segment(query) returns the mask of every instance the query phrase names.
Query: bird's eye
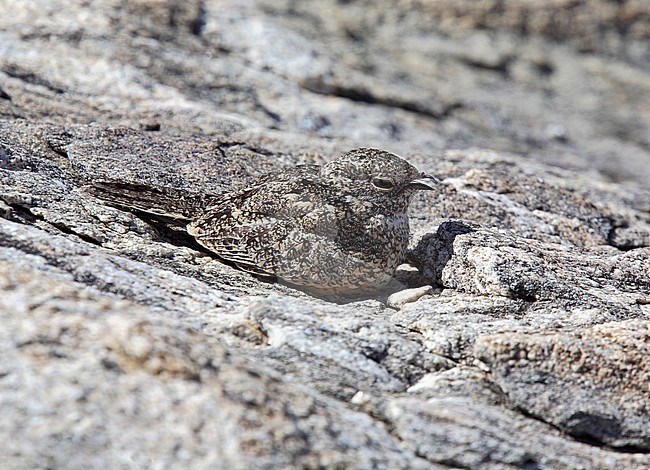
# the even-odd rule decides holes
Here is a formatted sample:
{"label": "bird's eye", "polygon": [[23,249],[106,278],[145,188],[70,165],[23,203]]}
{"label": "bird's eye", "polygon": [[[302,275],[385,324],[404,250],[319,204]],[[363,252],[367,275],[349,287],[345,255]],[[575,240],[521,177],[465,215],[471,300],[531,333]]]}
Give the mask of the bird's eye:
{"label": "bird's eye", "polygon": [[372,184],[376,187],[383,190],[388,190],[394,187],[395,185],[394,181],[392,179],[384,177],[377,177],[372,180]]}

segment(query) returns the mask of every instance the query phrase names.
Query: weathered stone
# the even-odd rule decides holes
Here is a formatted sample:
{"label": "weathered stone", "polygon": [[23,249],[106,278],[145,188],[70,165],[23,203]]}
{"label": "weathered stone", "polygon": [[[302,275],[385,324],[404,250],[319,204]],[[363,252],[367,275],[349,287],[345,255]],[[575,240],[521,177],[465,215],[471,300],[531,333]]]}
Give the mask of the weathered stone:
{"label": "weathered stone", "polygon": [[634,298],[650,290],[650,247],[622,252],[611,247],[600,247],[592,249],[579,249],[568,246],[517,237],[512,232],[486,229],[475,225],[458,222],[445,222],[438,227],[437,233],[422,237],[412,256],[421,260],[423,274],[439,284],[473,294],[505,296],[530,301],[562,300],[568,302],[580,299],[586,305],[611,304],[617,303],[620,310],[638,310],[634,305]]}
{"label": "weathered stone", "polygon": [[[643,1],[542,2],[282,1],[103,1],[0,0],[0,395],[0,459],[3,468],[449,468],[650,468],[648,361],[650,306],[650,134],[648,8]],[[412,242],[408,262],[422,270],[404,267],[386,289],[348,304],[328,302],[282,285],[263,282],[212,257],[175,227],[105,205],[82,190],[92,181],[123,181],[211,195],[238,188],[264,173],[303,163],[323,164],[345,151],[360,146],[380,147],[403,156],[444,183],[411,203]]]}
{"label": "weathered stone", "polygon": [[39,273],[1,261],[0,268],[2,344],[0,408],[4,417],[0,425],[0,432],[12,439],[4,439],[0,451],[6,468],[54,467],[59,468],[173,466],[235,468],[321,467],[406,468],[430,468],[425,462],[401,448],[380,422],[282,377],[256,360],[231,351],[215,340],[178,321],[155,317],[152,312],[124,301],[89,292],[84,286],[69,280],[61,283]]}
{"label": "weathered stone", "polygon": [[607,323],[590,328],[557,333],[515,334],[500,334],[481,338],[475,345],[475,355],[490,367],[494,380],[508,396],[513,405],[577,437],[647,452],[650,447],[650,365],[647,359],[650,352],[650,326],[647,320],[629,320],[624,322]]}

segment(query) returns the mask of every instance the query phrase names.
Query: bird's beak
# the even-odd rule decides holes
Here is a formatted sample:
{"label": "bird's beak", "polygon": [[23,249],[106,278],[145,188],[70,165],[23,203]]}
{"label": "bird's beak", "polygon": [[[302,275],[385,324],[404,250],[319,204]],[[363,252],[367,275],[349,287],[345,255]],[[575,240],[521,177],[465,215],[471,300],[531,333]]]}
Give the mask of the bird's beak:
{"label": "bird's beak", "polygon": [[419,178],[412,181],[408,184],[408,187],[413,189],[420,190],[432,190],[436,188],[436,185],[442,183],[439,179],[433,176],[423,173]]}

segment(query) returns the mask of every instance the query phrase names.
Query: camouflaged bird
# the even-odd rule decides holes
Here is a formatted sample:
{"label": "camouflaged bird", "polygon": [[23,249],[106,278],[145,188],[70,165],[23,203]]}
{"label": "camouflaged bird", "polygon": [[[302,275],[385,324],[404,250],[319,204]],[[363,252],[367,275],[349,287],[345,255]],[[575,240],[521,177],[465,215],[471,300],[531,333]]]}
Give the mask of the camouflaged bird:
{"label": "camouflaged bird", "polygon": [[278,278],[284,282],[310,292],[339,295],[353,295],[373,291],[385,285],[405,258],[409,237],[408,206],[415,191],[432,189],[436,179],[419,171],[405,160],[391,153],[376,149],[358,148],[324,165],[303,165],[268,174],[243,189],[218,196],[191,197],[176,190],[166,190],[111,183],[96,183],[89,188],[89,193],[116,205],[145,212],[154,216],[169,217],[187,224],[186,229],[202,246],[245,271],[265,277]]}

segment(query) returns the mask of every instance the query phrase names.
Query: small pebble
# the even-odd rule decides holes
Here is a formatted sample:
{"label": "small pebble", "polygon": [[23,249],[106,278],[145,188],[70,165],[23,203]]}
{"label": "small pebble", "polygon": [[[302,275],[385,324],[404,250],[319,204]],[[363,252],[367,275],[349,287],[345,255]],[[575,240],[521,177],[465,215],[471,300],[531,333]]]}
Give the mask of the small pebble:
{"label": "small pebble", "polygon": [[432,286],[422,286],[422,287],[407,289],[397,292],[389,296],[387,300],[387,305],[392,308],[399,309],[405,305],[405,304],[414,302],[418,300],[422,297],[432,292],[433,288]]}

